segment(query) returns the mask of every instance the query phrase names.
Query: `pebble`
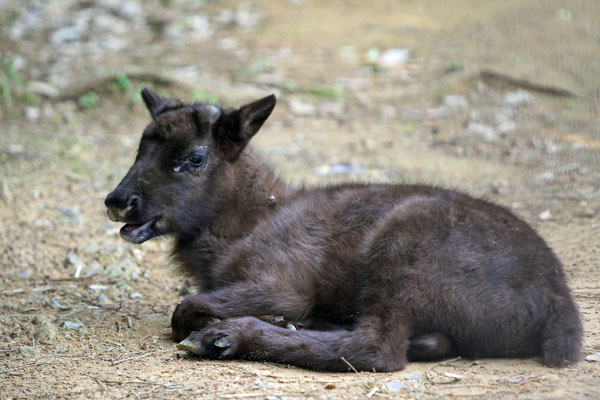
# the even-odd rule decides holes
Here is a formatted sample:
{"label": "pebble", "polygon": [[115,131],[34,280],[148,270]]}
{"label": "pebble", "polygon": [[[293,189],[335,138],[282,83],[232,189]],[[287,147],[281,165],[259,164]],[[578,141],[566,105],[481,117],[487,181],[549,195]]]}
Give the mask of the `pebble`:
{"label": "pebble", "polygon": [[54,342],[57,335],[58,330],[56,326],[50,322],[43,322],[38,330],[34,333],[34,337],[39,343],[46,344],[50,344]]}
{"label": "pebble", "polygon": [[27,85],[27,91],[48,98],[52,99],[58,97],[60,91],[56,87],[49,83],[41,81],[29,81]]}
{"label": "pebble", "polygon": [[495,130],[491,126],[479,123],[473,122],[469,122],[467,129],[471,132],[481,137],[484,141],[489,142],[494,140],[497,138],[497,134]]}
{"label": "pebble", "polygon": [[554,172],[546,171],[548,172],[544,172],[540,173],[534,175],[534,179],[538,181],[552,181],[555,179],[555,175]]}
{"label": "pebble", "polygon": [[19,348],[21,354],[28,356],[34,356],[38,355],[39,351],[40,350],[36,347],[32,346],[23,346]]}
{"label": "pebble", "polygon": [[455,108],[464,108],[468,106],[468,102],[465,96],[458,94],[448,94],[450,95],[445,95],[443,99],[443,104],[448,107]]}
{"label": "pebble", "polygon": [[19,278],[24,279],[29,279],[33,275],[33,271],[31,268],[27,268],[22,270],[18,273]]}
{"label": "pebble", "polygon": [[550,210],[548,209],[546,209],[539,214],[539,219],[542,221],[547,221],[553,218]]}
{"label": "pebble", "polygon": [[386,67],[388,68],[400,66],[406,63],[410,58],[411,50],[406,48],[392,48],[384,51],[380,56],[378,62],[382,67]]}
{"label": "pebble", "polygon": [[110,276],[124,278],[139,278],[140,274],[139,266],[133,261],[130,258],[126,258],[124,261],[118,264],[112,264],[104,267],[104,273]]}
{"label": "pebble", "polygon": [[586,358],[587,362],[588,361],[600,362],[600,352],[596,352],[596,353],[588,355]]}
{"label": "pebble", "polygon": [[93,285],[89,285],[88,288],[95,291],[101,291],[109,289],[109,287],[105,285],[97,284],[91,284]]}
{"label": "pebble", "polygon": [[314,116],[316,113],[316,108],[314,104],[306,102],[297,98],[291,98],[288,103],[289,107],[291,113],[297,116],[305,117],[310,116]]}
{"label": "pebble", "polygon": [[385,386],[388,391],[395,392],[399,391],[403,389],[407,388],[407,385],[396,380],[392,380],[385,383]]}
{"label": "pebble", "polygon": [[67,26],[69,27],[64,27],[57,30],[53,32],[50,38],[50,42],[55,45],[59,45],[75,41],[80,39],[82,32],[78,26]]}
{"label": "pebble", "polygon": [[79,226],[82,225],[83,221],[83,217],[82,213],[78,210],[74,208],[68,207],[61,207],[57,209],[61,214],[63,216],[69,220],[75,225]]}
{"label": "pebble", "polygon": [[31,121],[35,121],[39,119],[41,113],[39,107],[31,106],[26,106],[24,109],[24,113],[27,120]]}
{"label": "pebble", "polygon": [[142,294],[138,292],[134,292],[129,295],[130,299],[139,299],[143,298],[143,295]]}
{"label": "pebble", "polygon": [[84,324],[78,321],[64,321],[61,327],[68,330],[74,330],[79,331],[85,328]]}
{"label": "pebble", "polygon": [[520,89],[515,91],[507,93],[504,98],[504,103],[506,106],[515,108],[529,105],[533,103],[533,96],[528,92],[522,89]]}
{"label": "pebble", "polygon": [[505,134],[515,130],[517,127],[517,123],[511,120],[507,120],[502,122],[497,126],[498,133]]}

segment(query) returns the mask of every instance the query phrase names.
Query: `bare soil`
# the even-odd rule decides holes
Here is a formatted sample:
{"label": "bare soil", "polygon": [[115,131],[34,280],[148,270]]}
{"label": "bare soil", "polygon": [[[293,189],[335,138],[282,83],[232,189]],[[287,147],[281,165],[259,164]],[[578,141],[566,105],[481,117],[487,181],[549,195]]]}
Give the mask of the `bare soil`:
{"label": "bare soil", "polygon": [[[66,94],[73,85],[89,82],[100,100],[86,108],[78,95],[39,100],[34,106],[18,99],[0,105],[0,398],[229,398],[311,399],[480,397],[485,398],[600,398],[600,363],[586,360],[565,369],[548,369],[536,359],[452,360],[439,363],[412,363],[397,373],[321,373],[276,364],[236,361],[207,361],[177,350],[170,337],[169,318],[175,306],[188,289],[168,257],[169,239],[158,239],[136,247],[119,239],[119,226],[107,221],[103,200],[132,163],[141,131],[150,118],[139,100],[110,81],[94,81],[102,72],[151,67],[169,73],[194,64],[197,68],[188,82],[207,91],[200,94],[168,81],[148,82],[157,88],[185,98],[212,95],[225,104],[233,105],[276,91],[280,104],[253,144],[293,184],[319,185],[334,181],[424,182],[458,188],[509,207],[536,228],[562,260],[584,322],[584,357],[600,351],[600,70],[600,7],[596,2],[562,1],[372,1],[208,2],[194,9],[212,23],[225,18],[222,10],[241,10],[259,18],[258,24],[214,24],[212,34],[201,39],[178,42],[153,31],[130,33],[133,46],[112,54],[77,56],[70,73],[56,79]],[[54,51],[45,32],[1,43],[2,55],[17,54],[41,72],[36,79],[52,81],[49,64],[39,61],[43,54]],[[369,63],[365,54],[371,49],[411,48],[410,60],[388,68]],[[159,11],[143,14],[156,26],[187,12],[190,2],[148,2]],[[74,2],[65,12],[74,13],[93,2]],[[494,71],[507,79],[488,80],[481,71]],[[559,89],[573,95],[557,97],[551,89]],[[2,16],[2,21],[12,21],[14,10]],[[135,89],[147,79],[131,79]]]}

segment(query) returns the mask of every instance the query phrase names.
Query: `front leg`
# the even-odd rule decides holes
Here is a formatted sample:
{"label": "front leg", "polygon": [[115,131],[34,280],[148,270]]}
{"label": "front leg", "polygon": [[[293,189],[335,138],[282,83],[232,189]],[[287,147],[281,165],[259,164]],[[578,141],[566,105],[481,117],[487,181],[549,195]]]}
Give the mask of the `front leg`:
{"label": "front leg", "polygon": [[309,300],[304,296],[298,295],[288,288],[275,288],[265,283],[261,284],[241,282],[207,292],[186,297],[177,307],[172,316],[171,325],[174,337],[177,341],[184,340],[191,332],[201,330],[209,324],[227,318],[241,316],[262,316],[271,315],[278,316],[283,315],[287,320],[298,321],[303,320],[312,312]]}
{"label": "front leg", "polygon": [[406,325],[401,322],[388,325],[379,320],[366,320],[361,322],[356,329],[351,331],[343,329],[333,331],[291,330],[281,328],[252,317],[231,318],[211,324],[199,332],[194,332],[180,343],[177,347],[210,359],[225,359],[234,358],[284,363],[312,369],[335,371],[348,371],[352,368],[364,371],[393,371],[403,369],[407,361],[406,356],[408,332]]}

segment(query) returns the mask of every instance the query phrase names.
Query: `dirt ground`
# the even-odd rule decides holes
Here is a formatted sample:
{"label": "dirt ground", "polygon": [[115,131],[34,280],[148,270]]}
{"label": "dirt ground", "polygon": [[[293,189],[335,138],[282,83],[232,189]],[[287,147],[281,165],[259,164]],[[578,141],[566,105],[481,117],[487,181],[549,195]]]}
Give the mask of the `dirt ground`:
{"label": "dirt ground", "polygon": [[[0,398],[214,398],[218,399],[489,398],[600,398],[600,363],[585,358],[600,351],[600,31],[598,2],[544,0],[488,2],[430,0],[420,1],[195,1],[77,0],[40,2],[0,0]],[[177,350],[170,337],[169,317],[178,302],[190,289],[169,259],[169,239],[154,240],[135,247],[118,238],[119,225],[107,221],[103,197],[116,185],[133,160],[141,131],[150,118],[136,93],[145,83],[166,94],[233,105],[275,92],[280,104],[253,144],[291,183],[313,185],[345,180],[380,182],[423,182],[454,187],[507,206],[533,225],[561,258],[584,322],[584,359],[568,369],[548,369],[536,359],[452,360],[439,363],[412,363],[398,373],[322,373],[268,363],[203,360]]]}

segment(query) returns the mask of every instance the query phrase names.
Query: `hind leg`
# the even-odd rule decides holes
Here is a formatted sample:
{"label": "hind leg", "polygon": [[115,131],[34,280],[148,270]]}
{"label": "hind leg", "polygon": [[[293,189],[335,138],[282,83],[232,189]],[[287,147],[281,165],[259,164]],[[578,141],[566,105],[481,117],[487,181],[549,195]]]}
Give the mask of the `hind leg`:
{"label": "hind leg", "polygon": [[580,360],[582,355],[582,326],[577,309],[571,299],[563,297],[555,300],[552,305],[552,314],[546,323],[544,328],[542,346],[542,352],[544,364],[550,367],[563,367],[576,362]]}

